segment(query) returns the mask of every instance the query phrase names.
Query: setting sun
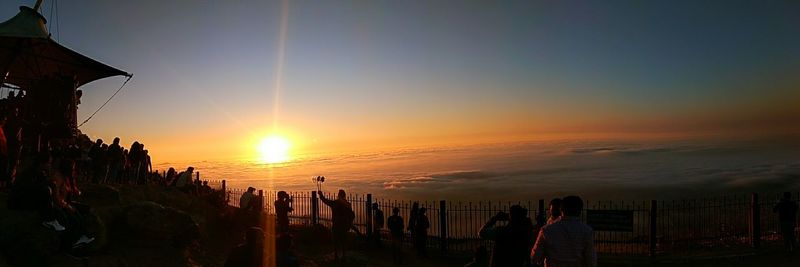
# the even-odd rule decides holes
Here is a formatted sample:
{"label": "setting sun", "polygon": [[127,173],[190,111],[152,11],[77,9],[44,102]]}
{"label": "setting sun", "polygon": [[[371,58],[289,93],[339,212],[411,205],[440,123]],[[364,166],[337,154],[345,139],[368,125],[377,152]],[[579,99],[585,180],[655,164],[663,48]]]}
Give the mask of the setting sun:
{"label": "setting sun", "polygon": [[259,160],[264,163],[272,164],[277,163],[281,163],[285,162],[289,160],[289,152],[291,145],[288,139],[281,136],[269,136],[262,139],[257,146],[257,150],[259,154]]}

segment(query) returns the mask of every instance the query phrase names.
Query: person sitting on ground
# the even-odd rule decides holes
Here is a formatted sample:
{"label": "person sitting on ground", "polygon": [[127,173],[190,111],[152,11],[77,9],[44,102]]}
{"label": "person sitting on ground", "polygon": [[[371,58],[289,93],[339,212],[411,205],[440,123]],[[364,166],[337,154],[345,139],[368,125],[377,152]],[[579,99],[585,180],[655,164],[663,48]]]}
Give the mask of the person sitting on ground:
{"label": "person sitting on ground", "polygon": [[416,221],[416,224],[414,228],[413,235],[414,247],[416,248],[418,256],[423,257],[427,257],[427,244],[428,230],[430,227],[430,223],[428,218],[426,214],[427,209],[423,207],[418,210]]}
{"label": "person sitting on ground", "polygon": [[239,209],[247,211],[252,209],[255,208],[250,205],[253,204],[253,200],[257,198],[254,194],[255,190],[256,189],[252,187],[248,187],[247,191],[242,194],[239,201]]}
{"label": "person sitting on ground", "polygon": [[379,203],[372,203],[373,223],[373,237],[377,245],[381,245],[381,231],[384,226],[384,215],[383,211],[379,209]]}
{"label": "person sitting on ground", "polygon": [[[529,219],[527,221],[526,210],[519,205],[514,205],[510,207],[510,213],[500,212],[488,220],[486,224],[480,229],[479,235],[482,239],[491,240],[495,242],[490,261],[490,266],[524,266],[527,261],[530,249],[529,244],[531,243],[533,227]],[[508,223],[503,226],[496,226],[497,221],[507,221]]]}
{"label": "person sitting on ground", "polygon": [[466,267],[485,267],[489,266],[488,263],[488,259],[487,255],[488,253],[486,247],[481,245],[476,248],[474,252],[473,258],[474,259],[470,262],[463,266]]}
{"label": "person sitting on ground", "polygon": [[392,210],[392,216],[389,217],[387,221],[387,225],[390,231],[392,239],[392,246],[393,262],[397,264],[402,263],[402,245],[405,234],[404,231],[404,223],[403,219],[399,214],[399,208],[395,207]]}
{"label": "person sitting on ground", "polygon": [[289,194],[284,191],[279,191],[277,194],[277,199],[274,203],[276,214],[277,224],[276,226],[278,233],[283,233],[288,231],[289,227],[289,222],[288,213],[293,211],[293,208],[291,207],[292,199]]}
{"label": "person sitting on ground", "polygon": [[176,187],[181,188],[187,190],[189,190],[192,185],[192,179],[194,168],[195,167],[188,167],[187,170],[178,175],[176,183]]}
{"label": "person sitting on ground", "polygon": [[206,180],[207,181],[203,181],[200,192],[204,195],[207,195],[213,192],[213,189],[208,185],[208,181]]}
{"label": "person sitting on ground", "polygon": [[574,196],[568,196],[562,199],[561,208],[562,218],[551,224],[546,226],[540,231],[536,242],[531,252],[531,261],[535,264],[547,266],[572,266],[593,267],[597,267],[597,256],[594,248],[593,233],[592,228],[580,221],[580,214],[583,207],[583,201],[580,197]]}
{"label": "person sitting on ground", "polygon": [[791,192],[785,192],[779,203],[773,208],[773,212],[778,213],[782,238],[783,238],[786,250],[790,252],[794,251],[796,244],[795,230],[796,226],[796,218],[798,209],[798,205],[793,201],[791,199]]}
{"label": "person sitting on ground", "polygon": [[264,235],[264,233],[262,229],[258,227],[252,227],[247,230],[246,234],[245,243],[239,245],[231,251],[224,265],[226,267],[258,267],[263,266]]}
{"label": "person sitting on ground", "polygon": [[165,175],[164,179],[165,181],[165,185],[174,186],[176,186],[177,179],[177,174],[176,170],[172,167],[170,167]]}
{"label": "person sitting on ground", "polygon": [[336,200],[331,200],[326,198],[322,191],[318,191],[320,199],[323,203],[331,208],[332,218],[333,221],[331,229],[332,233],[334,249],[334,258],[339,259],[339,252],[341,252],[341,256],[344,260],[346,252],[346,234],[353,225],[353,222],[355,218],[355,214],[352,209],[351,205],[347,200],[345,190],[339,189]]}
{"label": "person sitting on ground", "polygon": [[76,248],[92,242],[95,238],[89,237],[85,225],[85,221],[81,213],[73,204],[70,200],[72,194],[74,193],[68,184],[69,178],[74,172],[74,162],[67,160],[62,160],[59,167],[54,173],[48,189],[50,205],[44,207],[43,213],[46,219],[45,226],[51,227],[57,231],[64,231],[63,240],[65,246],[71,244],[72,248]]}

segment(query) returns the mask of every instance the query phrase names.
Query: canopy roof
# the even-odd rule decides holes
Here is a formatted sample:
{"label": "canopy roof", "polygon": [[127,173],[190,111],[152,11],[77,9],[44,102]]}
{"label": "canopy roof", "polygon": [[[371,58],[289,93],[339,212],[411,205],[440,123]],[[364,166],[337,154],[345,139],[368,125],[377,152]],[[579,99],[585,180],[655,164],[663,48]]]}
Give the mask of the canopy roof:
{"label": "canopy roof", "polygon": [[0,23],[0,75],[6,75],[0,77],[4,83],[16,85],[25,90],[32,81],[60,77],[74,77],[78,87],[95,80],[118,75],[130,76],[130,74],[99,62],[71,50],[52,40],[45,26],[46,21],[43,16],[31,8],[22,6],[19,13],[7,21]]}

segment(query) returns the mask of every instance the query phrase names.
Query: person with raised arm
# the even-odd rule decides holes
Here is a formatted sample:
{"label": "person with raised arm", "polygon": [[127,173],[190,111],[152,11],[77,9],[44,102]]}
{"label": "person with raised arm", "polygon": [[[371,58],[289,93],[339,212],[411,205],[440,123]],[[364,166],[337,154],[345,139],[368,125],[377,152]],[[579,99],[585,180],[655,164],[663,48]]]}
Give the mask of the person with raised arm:
{"label": "person with raised arm", "polygon": [[334,258],[338,260],[339,258],[339,254],[341,251],[341,258],[344,259],[346,252],[346,234],[353,225],[353,222],[355,218],[355,213],[353,212],[351,204],[346,200],[346,192],[340,188],[337,195],[337,198],[333,200],[326,198],[322,191],[318,191],[320,199],[323,203],[331,208],[332,220],[332,231],[334,250]]}

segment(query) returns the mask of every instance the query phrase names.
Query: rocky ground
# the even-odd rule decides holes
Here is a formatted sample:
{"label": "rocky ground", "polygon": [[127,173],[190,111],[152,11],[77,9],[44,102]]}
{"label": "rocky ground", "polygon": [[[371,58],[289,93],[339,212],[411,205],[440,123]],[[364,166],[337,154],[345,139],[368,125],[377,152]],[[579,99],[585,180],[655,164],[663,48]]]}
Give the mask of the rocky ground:
{"label": "rocky ground", "polygon": [[36,211],[18,210],[8,210],[6,203],[7,195],[0,192],[0,266],[210,266],[220,266],[230,249],[241,240],[242,227],[237,227],[233,217],[234,211],[229,208],[216,208],[208,201],[171,188],[132,186],[85,185],[80,201],[90,206],[90,212],[84,214],[89,232],[97,239],[88,246],[79,250],[63,249],[59,234],[41,225],[41,219]]}

